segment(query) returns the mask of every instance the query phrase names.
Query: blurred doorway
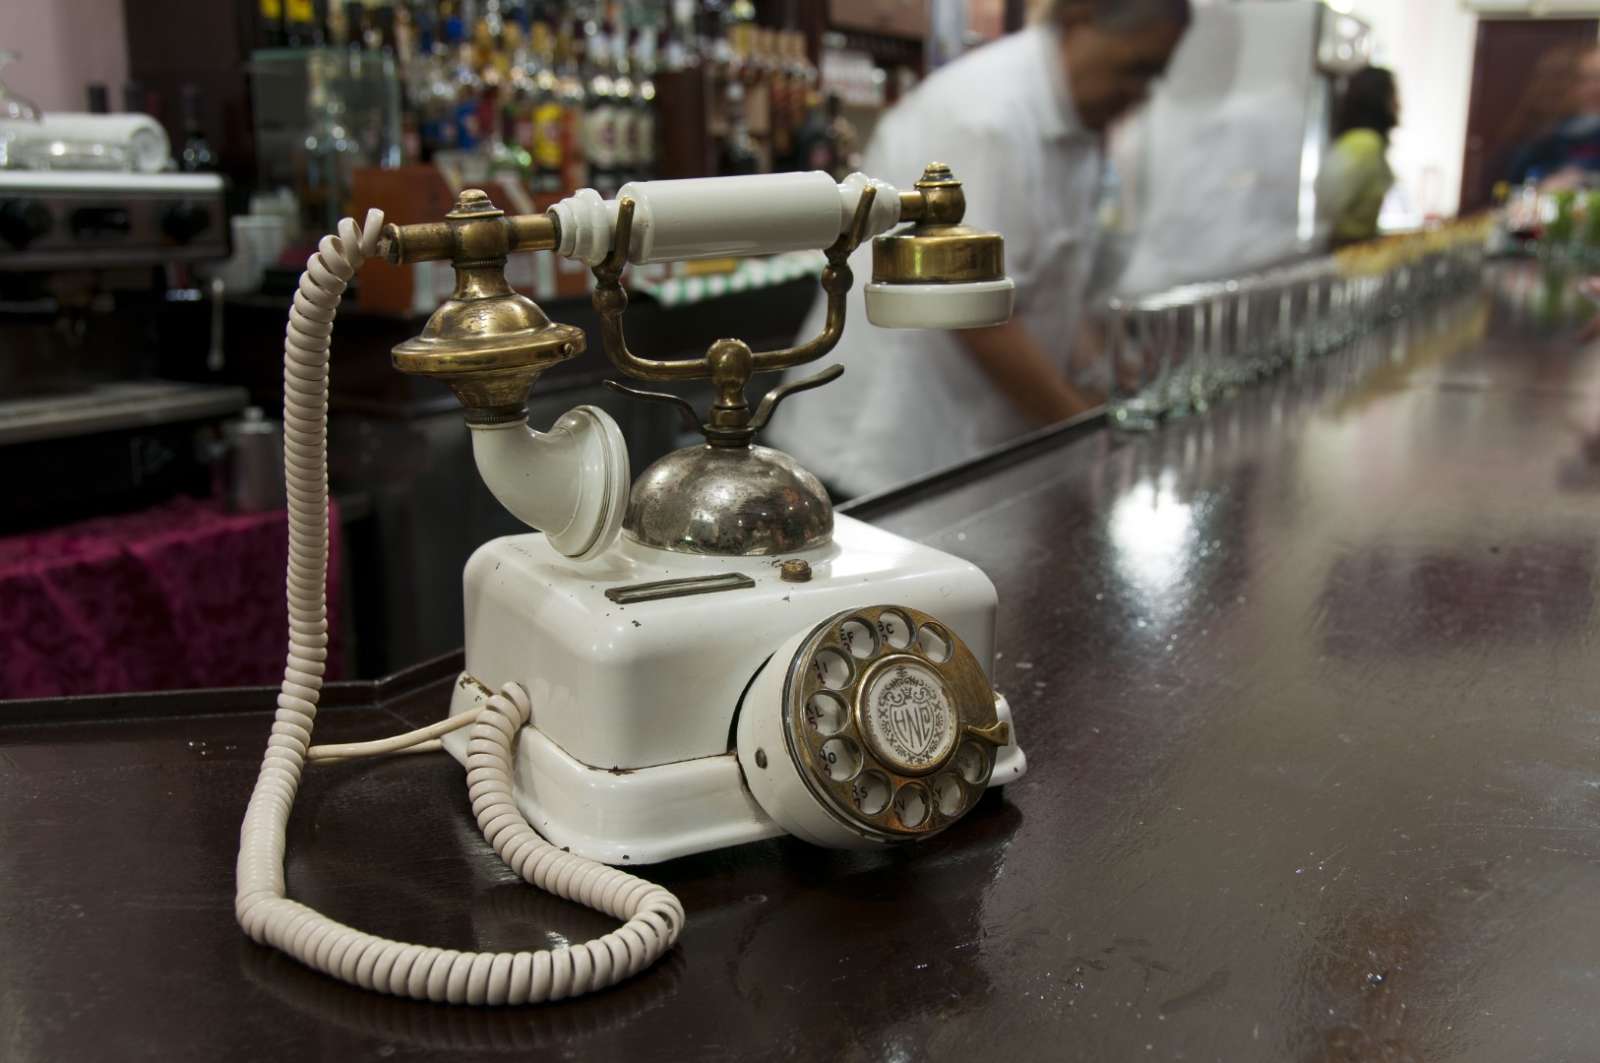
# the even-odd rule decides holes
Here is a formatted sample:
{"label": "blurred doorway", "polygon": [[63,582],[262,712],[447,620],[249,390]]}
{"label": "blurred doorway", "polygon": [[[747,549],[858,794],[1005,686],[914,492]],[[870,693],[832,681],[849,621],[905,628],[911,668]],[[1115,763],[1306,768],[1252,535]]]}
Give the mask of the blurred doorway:
{"label": "blurred doorway", "polygon": [[1494,184],[1505,178],[1520,147],[1547,133],[1569,115],[1569,100],[1578,58],[1600,38],[1600,19],[1483,19],[1478,23],[1469,111],[1460,208],[1462,214],[1491,205]]}

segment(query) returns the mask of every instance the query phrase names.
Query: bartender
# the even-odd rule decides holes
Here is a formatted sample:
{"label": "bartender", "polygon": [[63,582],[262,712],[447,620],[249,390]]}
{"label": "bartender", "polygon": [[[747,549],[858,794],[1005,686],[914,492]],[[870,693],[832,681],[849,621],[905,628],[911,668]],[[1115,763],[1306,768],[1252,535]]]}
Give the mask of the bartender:
{"label": "bartender", "polygon": [[[870,247],[863,246],[850,262],[856,277],[849,309],[853,322],[834,353],[848,372],[841,384],[808,401],[789,403],[777,415],[769,436],[845,497],[869,493],[958,462],[1040,425],[1053,423],[1089,408],[1093,399],[1071,379],[1072,356],[1098,240],[1097,208],[1103,181],[1103,134],[1114,121],[1142,102],[1152,81],[1163,72],[1190,19],[1189,0],[1051,0],[1033,25],[941,67],[883,118],[865,152],[864,171],[909,182],[931,161],[947,162],[964,184],[967,224],[1004,235],[1007,270],[1016,283],[1016,310],[1010,323],[990,328],[938,333],[893,331],[867,326],[861,290],[871,271]],[[826,310],[819,300],[801,334],[820,332]]]}

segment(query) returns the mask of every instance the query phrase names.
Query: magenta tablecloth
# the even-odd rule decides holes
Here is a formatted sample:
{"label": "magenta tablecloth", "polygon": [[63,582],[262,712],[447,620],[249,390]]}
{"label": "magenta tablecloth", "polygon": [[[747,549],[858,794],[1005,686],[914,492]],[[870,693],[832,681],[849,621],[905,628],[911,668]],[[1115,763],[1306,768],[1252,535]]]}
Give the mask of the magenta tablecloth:
{"label": "magenta tablecloth", "polygon": [[[284,512],[234,514],[213,503],[183,498],[137,513],[97,519],[39,532],[0,538],[0,698],[22,698],[197,687],[272,684],[281,679],[286,638],[284,576],[287,548]],[[338,678],[337,572],[340,541],[335,518],[330,545],[329,612],[331,636],[329,678]]]}

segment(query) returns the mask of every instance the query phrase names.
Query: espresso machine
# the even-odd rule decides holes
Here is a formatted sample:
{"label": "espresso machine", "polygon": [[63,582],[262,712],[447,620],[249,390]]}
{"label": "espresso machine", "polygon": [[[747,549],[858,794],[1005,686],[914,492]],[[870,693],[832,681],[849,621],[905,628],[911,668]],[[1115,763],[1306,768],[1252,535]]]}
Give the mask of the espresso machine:
{"label": "espresso machine", "polygon": [[[196,435],[247,405],[246,391],[203,381],[221,357],[221,299],[191,279],[191,266],[228,257],[229,245],[223,181],[218,175],[116,170],[0,169],[0,405],[0,473],[9,485],[1,532],[147,504],[180,492],[203,494],[210,489],[206,455],[196,449]],[[192,347],[196,356],[192,367],[174,354]]]}

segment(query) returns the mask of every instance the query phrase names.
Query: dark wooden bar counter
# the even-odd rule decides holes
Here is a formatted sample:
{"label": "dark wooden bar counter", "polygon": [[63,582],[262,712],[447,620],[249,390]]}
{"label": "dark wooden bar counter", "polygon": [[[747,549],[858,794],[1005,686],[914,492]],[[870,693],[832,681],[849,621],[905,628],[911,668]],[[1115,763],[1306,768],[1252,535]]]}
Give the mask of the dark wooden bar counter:
{"label": "dark wooden bar counter", "polygon": [[[0,1060],[478,1058],[514,1053],[581,1059],[1585,1060],[1600,1054],[1600,626],[1600,355],[1483,303],[1429,313],[1147,437],[1117,438],[1093,421],[1056,430],[981,465],[854,507],[870,520],[976,561],[995,579],[1003,602],[996,682],[1010,697],[1032,770],[946,835],[918,849],[862,856],[776,840],[646,869],[685,901],[690,922],[677,950],[654,971],[597,997],[524,1010],[459,1010],[380,998],[326,979],[245,940],[232,921],[232,872],[239,821],[267,733],[268,694],[0,706]],[[311,769],[290,828],[290,895],[375,933],[463,948],[534,948],[605,931],[608,921],[521,886],[476,835],[458,765],[435,756]],[[377,736],[440,714],[447,681],[355,689],[322,714],[319,741]]]}

